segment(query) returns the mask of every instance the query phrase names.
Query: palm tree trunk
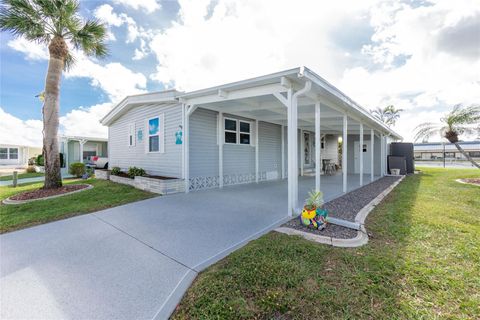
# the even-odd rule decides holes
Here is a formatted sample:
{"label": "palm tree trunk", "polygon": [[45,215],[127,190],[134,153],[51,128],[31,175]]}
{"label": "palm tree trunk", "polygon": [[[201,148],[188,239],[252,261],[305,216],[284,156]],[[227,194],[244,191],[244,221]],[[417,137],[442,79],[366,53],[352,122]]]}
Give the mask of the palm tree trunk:
{"label": "palm tree trunk", "polygon": [[58,144],[59,110],[59,105],[60,83],[62,73],[64,66],[64,58],[58,55],[53,47],[59,45],[58,40],[54,38],[50,46],[50,57],[45,85],[45,98],[43,110],[43,146],[45,165],[45,178],[44,189],[50,189],[62,186],[61,169]]}
{"label": "palm tree trunk", "polygon": [[473,160],[469,155],[469,154],[462,149],[458,142],[454,142],[454,143],[456,147],[467,159],[468,160],[476,167],[480,169],[480,165]]}

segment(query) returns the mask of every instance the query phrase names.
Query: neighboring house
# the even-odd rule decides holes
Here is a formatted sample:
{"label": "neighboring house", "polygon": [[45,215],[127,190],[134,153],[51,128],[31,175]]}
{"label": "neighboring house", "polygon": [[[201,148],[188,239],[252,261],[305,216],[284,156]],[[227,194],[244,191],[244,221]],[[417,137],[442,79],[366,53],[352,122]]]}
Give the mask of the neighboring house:
{"label": "neighboring house", "polygon": [[[209,188],[220,188],[230,185],[288,178],[289,214],[298,208],[298,176],[315,174],[315,188],[320,189],[320,178],[326,162],[342,166],[343,174],[343,191],[347,191],[347,181],[349,175],[361,176],[360,184],[365,183],[363,178],[366,173],[371,180],[386,173],[387,143],[402,138],[333,86],[310,70],[302,67],[251,79],[187,93],[172,90],[126,97],[100,121],[109,128],[109,167],[117,166],[125,170],[131,166],[143,167],[148,173],[185,179],[186,192]],[[338,163],[338,138],[343,137],[342,163]]]}
{"label": "neighboring house", "polygon": [[26,146],[22,145],[0,144],[0,166],[26,166],[28,163],[28,159],[36,156],[42,153],[42,149],[39,147]]}
{"label": "neighboring house", "polygon": [[92,157],[97,156],[104,157],[108,157],[108,139],[77,136],[59,136],[59,146],[60,152],[64,154],[64,163],[67,168],[71,163],[80,162],[87,163]]}
{"label": "neighboring house", "polygon": [[[443,159],[445,156],[445,159],[458,160],[467,160],[463,154],[459,152],[455,145],[451,143],[434,142],[432,143],[418,143],[414,144],[414,155],[416,160],[432,160]],[[474,159],[480,159],[480,140],[475,141],[467,141],[459,142],[460,147],[466,152]]]}

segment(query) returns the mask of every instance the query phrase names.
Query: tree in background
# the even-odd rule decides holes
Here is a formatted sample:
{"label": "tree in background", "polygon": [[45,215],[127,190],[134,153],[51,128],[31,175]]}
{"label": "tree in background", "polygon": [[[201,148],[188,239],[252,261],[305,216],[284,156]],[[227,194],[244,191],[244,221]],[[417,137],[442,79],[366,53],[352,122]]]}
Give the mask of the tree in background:
{"label": "tree in background", "polygon": [[475,134],[480,123],[480,106],[472,105],[474,106],[464,107],[461,105],[456,105],[450,112],[440,119],[440,123],[434,123],[430,122],[421,124],[416,127],[415,141],[421,139],[428,140],[428,138],[434,134],[438,134],[446,139],[451,143],[455,144],[456,148],[476,167],[480,169],[480,165],[473,160],[468,153],[465,152],[458,143],[460,135],[467,134]]}
{"label": "tree in background", "polygon": [[384,123],[390,126],[396,125],[395,124],[397,120],[398,120],[403,109],[397,109],[392,105],[390,105],[384,108],[377,108],[373,110],[370,111],[375,117]]}
{"label": "tree in background", "polygon": [[88,56],[104,57],[108,52],[104,43],[106,37],[106,27],[96,20],[83,20],[79,14],[79,3],[75,0],[3,0],[0,6],[0,31],[10,31],[15,37],[23,37],[33,42],[41,43],[48,47],[49,53],[49,63],[45,82],[43,113],[43,149],[45,168],[45,178],[44,189],[56,188],[62,186],[58,141],[60,83],[62,72],[73,65],[74,59],[68,44],[76,50],[81,50]]}

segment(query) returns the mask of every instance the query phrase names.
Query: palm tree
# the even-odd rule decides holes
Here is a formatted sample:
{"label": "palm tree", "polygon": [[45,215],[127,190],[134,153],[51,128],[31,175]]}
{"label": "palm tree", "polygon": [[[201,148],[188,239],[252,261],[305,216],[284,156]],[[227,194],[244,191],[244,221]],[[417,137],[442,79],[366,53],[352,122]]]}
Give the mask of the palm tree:
{"label": "palm tree", "polygon": [[395,125],[396,121],[398,120],[403,109],[397,109],[392,105],[390,105],[384,108],[377,108],[373,110],[370,111],[376,118],[388,125]]}
{"label": "palm tree", "polygon": [[0,31],[9,31],[16,37],[24,37],[28,40],[46,45],[49,51],[49,63],[45,83],[43,113],[43,148],[45,168],[45,178],[44,189],[59,188],[62,184],[61,178],[60,161],[57,136],[59,123],[59,100],[62,71],[72,66],[74,60],[67,42],[76,50],[81,50],[88,56],[104,57],[108,52],[104,43],[106,37],[106,27],[96,20],[83,20],[79,14],[79,3],[75,0],[3,0],[0,6]]}
{"label": "palm tree", "polygon": [[440,119],[440,123],[431,123],[431,122],[420,124],[416,129],[415,141],[422,139],[426,140],[434,134],[438,133],[445,138],[451,143],[455,144],[456,148],[476,167],[480,169],[480,165],[473,160],[461,147],[458,142],[459,140],[459,136],[463,134],[474,134],[479,129],[480,117],[480,106],[473,105],[468,107],[464,107],[461,105],[455,105],[450,112]]}

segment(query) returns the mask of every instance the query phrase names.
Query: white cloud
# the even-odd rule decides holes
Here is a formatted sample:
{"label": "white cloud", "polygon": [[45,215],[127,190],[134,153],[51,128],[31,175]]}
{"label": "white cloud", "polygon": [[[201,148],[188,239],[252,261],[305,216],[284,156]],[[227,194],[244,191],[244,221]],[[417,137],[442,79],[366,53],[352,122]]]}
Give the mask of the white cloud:
{"label": "white cloud", "polygon": [[160,3],[156,0],[140,0],[142,1],[136,0],[114,0],[112,1],[116,4],[121,4],[125,6],[130,7],[136,10],[142,9],[147,13],[152,13],[157,10],[161,8],[161,7]]}
{"label": "white cloud", "polygon": [[22,37],[18,37],[8,42],[8,46],[14,50],[24,53],[28,60],[46,60],[50,57],[46,46],[34,43]]}
{"label": "white cloud", "polygon": [[149,32],[138,26],[135,20],[126,14],[124,13],[116,14],[118,13],[113,12],[113,7],[107,4],[103,4],[95,9],[94,13],[95,17],[102,21],[111,27],[120,27],[126,24],[127,32],[127,36],[126,43],[132,43],[138,38],[149,38]]}
{"label": "white cloud", "polygon": [[179,89],[189,90],[277,71],[282,69],[304,65],[308,66],[330,79],[339,77],[349,58],[344,49],[339,48],[335,42],[334,31],[348,28],[350,20],[361,20],[372,1],[355,1],[346,5],[345,1],[331,2],[327,5],[316,1],[299,0],[293,5],[289,2],[270,0],[263,1],[249,0],[244,1],[220,0],[214,5],[207,0],[181,0],[180,7],[179,20],[153,38],[150,45],[158,60],[157,72],[152,75],[152,79],[168,84],[174,83]]}
{"label": "white cloud", "polygon": [[62,134],[74,136],[82,136],[100,138],[108,138],[108,128],[102,125],[99,121],[110,111],[113,106],[113,103],[102,103],[104,104],[99,104],[89,107],[80,107],[69,112],[60,118],[61,132]]}
{"label": "white cloud", "polygon": [[33,146],[37,147],[42,146],[43,134],[42,136],[43,122],[40,120],[22,120],[4,111],[2,107],[0,107],[0,123],[2,124],[0,127],[0,143]]}

